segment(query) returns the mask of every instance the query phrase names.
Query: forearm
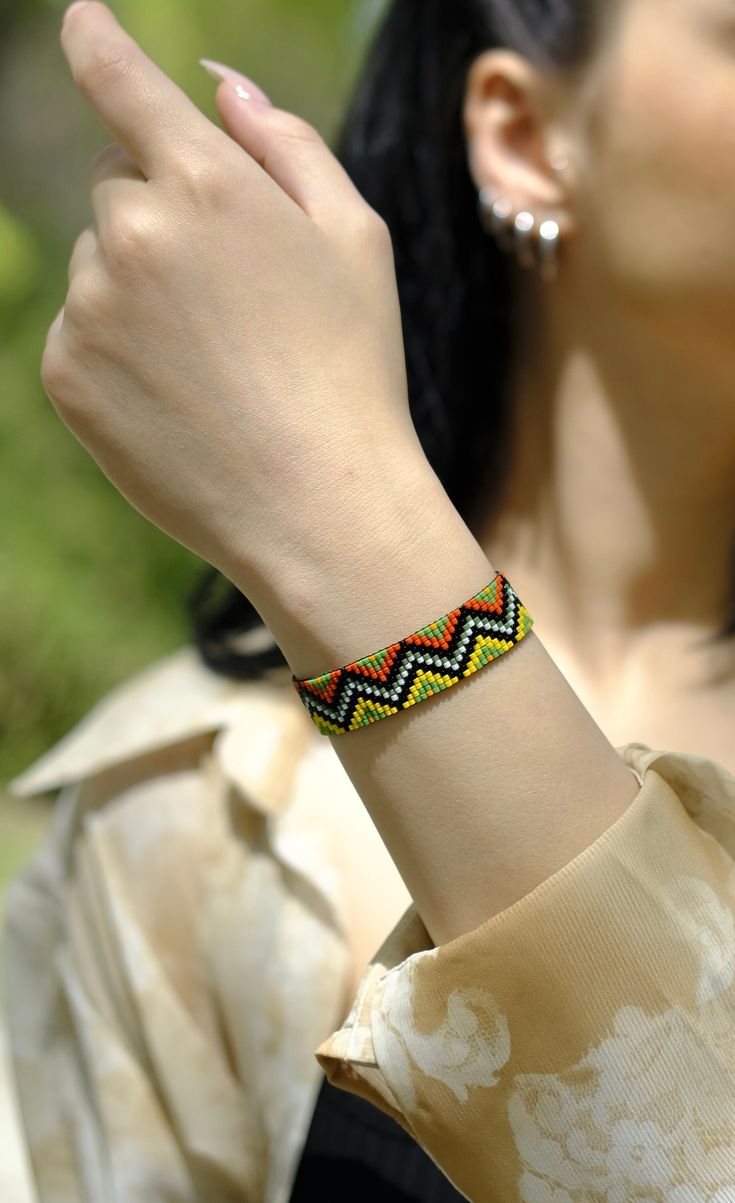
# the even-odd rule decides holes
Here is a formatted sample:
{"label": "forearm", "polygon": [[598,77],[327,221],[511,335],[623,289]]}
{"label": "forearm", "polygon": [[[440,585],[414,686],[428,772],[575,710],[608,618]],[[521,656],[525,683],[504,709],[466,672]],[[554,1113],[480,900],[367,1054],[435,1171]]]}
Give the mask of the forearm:
{"label": "forearm", "polygon": [[[398,868],[436,945],[451,940],[516,902],[596,840],[628,808],[639,788],[632,774],[572,690],[532,629],[516,647],[458,684],[401,713],[353,732],[329,737]],[[316,556],[281,574],[279,593],[256,602],[298,679],[321,674],[393,643],[460,605],[492,580],[497,566],[490,563],[431,472],[418,473],[390,508],[374,504],[371,515],[361,505],[346,519],[342,538],[328,530]]]}

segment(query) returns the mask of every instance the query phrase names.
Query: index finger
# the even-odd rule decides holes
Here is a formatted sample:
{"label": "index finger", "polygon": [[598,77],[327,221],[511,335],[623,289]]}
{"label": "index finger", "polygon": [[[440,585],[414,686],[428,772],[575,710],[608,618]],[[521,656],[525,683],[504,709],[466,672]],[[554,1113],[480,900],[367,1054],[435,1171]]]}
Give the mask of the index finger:
{"label": "index finger", "polygon": [[61,44],[76,85],[93,108],[110,134],[135,158],[148,179],[164,174],[171,167],[188,159],[204,140],[221,133],[191,100],[142,50],[135,41],[121,26],[107,5],[98,0],[89,1],[71,12],[62,23]]}

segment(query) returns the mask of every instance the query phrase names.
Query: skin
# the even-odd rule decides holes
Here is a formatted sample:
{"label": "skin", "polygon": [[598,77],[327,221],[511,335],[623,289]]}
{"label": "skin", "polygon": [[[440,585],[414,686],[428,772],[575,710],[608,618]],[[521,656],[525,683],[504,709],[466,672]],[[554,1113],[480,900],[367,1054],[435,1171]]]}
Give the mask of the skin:
{"label": "skin", "polygon": [[[599,47],[579,76],[553,80],[516,55],[491,50],[477,59],[468,75],[464,112],[469,167],[477,186],[490,185],[520,209],[555,218],[562,229],[563,269],[557,282],[546,287],[520,268],[516,272],[517,337],[513,381],[516,428],[505,490],[478,539],[508,575],[536,618],[536,629],[582,700],[615,744],[632,739],[715,756],[735,769],[732,729],[735,676],[733,642],[718,649],[704,643],[731,615],[730,561],[735,535],[735,243],[732,224],[735,200],[735,11],[728,0],[633,0],[612,5]],[[555,155],[566,155],[569,165],[559,172],[548,166]]]}
{"label": "skin", "polygon": [[[119,491],[151,522],[224,572],[265,608],[285,591],[284,566],[312,574],[322,570],[322,551],[355,531],[348,507],[323,512],[315,531],[315,511],[320,481],[332,479],[335,502],[343,483],[350,506],[362,506],[374,475],[396,480],[404,466],[408,506],[412,472],[424,472],[421,449],[409,415],[403,345],[391,240],[383,220],[368,206],[317,131],[297,114],[243,100],[230,82],[221,84],[217,97],[225,131],[208,119],[122,28],[107,5],[92,0],[67,13],[59,36],[75,83],[114,140],[94,156],[89,173],[94,225],[81,232],[71,254],[67,297],[46,336],[40,378],[57,412]],[[385,523],[396,499],[387,493],[382,507],[373,497],[369,520]]]}
{"label": "skin", "polygon": [[[468,165],[477,188],[488,185],[521,209],[556,219],[562,229],[562,270],[556,283],[544,286],[533,273],[515,269],[516,343],[512,378],[516,424],[505,489],[477,536],[489,559],[503,569],[534,616],[535,630],[585,706],[615,746],[632,741],[710,756],[735,773],[735,657],[732,646],[708,647],[704,640],[722,628],[731,613],[730,557],[735,535],[735,244],[732,229],[735,196],[735,9],[725,0],[637,0],[615,5],[594,55],[576,77],[552,78],[513,52],[492,50],[475,59],[466,79],[464,114]],[[347,817],[340,850],[351,886],[350,908],[356,964],[345,1000],[351,1001],[374,951],[411,899],[384,848],[363,840],[357,852]],[[569,161],[561,171],[550,166],[558,154]]]}
{"label": "skin", "polygon": [[[475,65],[468,79],[468,152],[479,183],[503,182],[515,201],[557,210],[571,248],[553,302],[534,281],[520,282],[519,330],[534,317],[517,400],[524,418],[512,467],[516,488],[485,544],[468,530],[426,463],[410,420],[390,240],[314,130],[293,114],[242,105],[227,83],[216,95],[227,135],[211,124],[120,29],[107,7],[93,0],[67,18],[61,40],[76,82],[121,146],[93,166],[96,236],[75,247],[67,304],[49,334],[41,376],[59,413],[123,494],[153,522],[219,567],[255,602],[297,678],[314,676],[393,642],[473,595],[502,567],[537,621],[537,628],[492,667],[419,706],[332,743],[385,848],[436,945],[456,938],[529,894],[620,819],[640,790],[600,723],[547,651],[575,632],[574,653],[604,700],[660,703],[663,692],[687,701],[689,720],[707,711],[689,692],[687,672],[706,664],[691,642],[697,623],[714,626],[724,603],[721,561],[732,534],[725,477],[733,426],[727,405],[728,314],[735,264],[727,262],[729,200],[724,133],[717,138],[719,181],[690,182],[666,103],[644,123],[640,111],[653,89],[637,49],[678,17],[666,60],[671,103],[694,59],[710,91],[703,113],[726,112],[735,84],[721,25],[706,24],[684,0],[621,6],[597,70],[581,81],[547,80],[508,53]],[[526,513],[537,463],[560,516],[560,534]],[[670,604],[677,573],[692,563],[707,583]],[[571,169],[562,187],[546,157],[568,151]],[[528,550],[529,534],[562,563],[543,577],[544,557]],[[665,202],[676,211],[651,233],[647,220]],[[707,464],[688,463],[692,425]],[[554,460],[541,456],[549,441],[532,427],[552,423]],[[703,112],[687,158],[702,157]],[[354,907],[371,913],[375,875]],[[686,733],[669,726],[660,745],[676,748]],[[688,407],[685,437],[671,406]],[[604,608],[594,591],[603,568]]]}

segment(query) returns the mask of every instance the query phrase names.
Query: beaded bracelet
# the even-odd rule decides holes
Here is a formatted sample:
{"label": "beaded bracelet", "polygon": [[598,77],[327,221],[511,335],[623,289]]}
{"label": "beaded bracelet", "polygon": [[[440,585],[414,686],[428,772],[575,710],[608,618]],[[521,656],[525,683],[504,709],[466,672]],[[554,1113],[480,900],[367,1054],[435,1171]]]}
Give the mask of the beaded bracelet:
{"label": "beaded bracelet", "polygon": [[319,731],[326,736],[347,733],[388,717],[456,684],[512,649],[531,629],[534,621],[501,571],[489,584],[456,609],[389,647],[317,677],[299,680],[292,674],[292,683]]}

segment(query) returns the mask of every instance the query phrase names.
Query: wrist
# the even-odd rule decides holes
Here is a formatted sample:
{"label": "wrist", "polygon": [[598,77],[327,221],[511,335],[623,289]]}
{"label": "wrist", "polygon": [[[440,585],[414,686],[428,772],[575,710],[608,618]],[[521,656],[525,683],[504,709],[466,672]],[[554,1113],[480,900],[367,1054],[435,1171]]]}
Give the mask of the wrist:
{"label": "wrist", "polygon": [[316,676],[390,645],[467,600],[491,580],[496,572],[448,497],[426,459],[407,470],[405,461],[379,478],[389,483],[376,490],[374,475],[367,488],[344,489],[345,481],[325,492],[327,515],[310,523],[311,534],[297,548],[280,542],[280,554],[270,556],[268,569],[248,595],[278,643],[296,678]]}

